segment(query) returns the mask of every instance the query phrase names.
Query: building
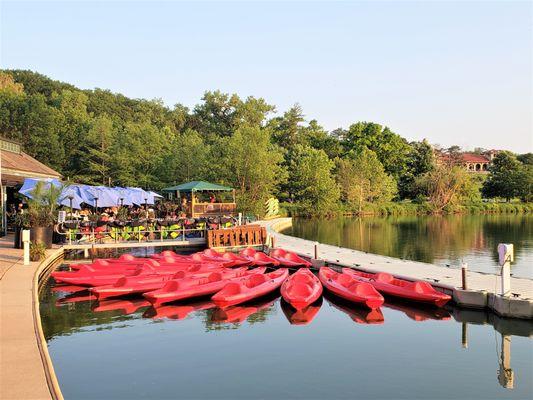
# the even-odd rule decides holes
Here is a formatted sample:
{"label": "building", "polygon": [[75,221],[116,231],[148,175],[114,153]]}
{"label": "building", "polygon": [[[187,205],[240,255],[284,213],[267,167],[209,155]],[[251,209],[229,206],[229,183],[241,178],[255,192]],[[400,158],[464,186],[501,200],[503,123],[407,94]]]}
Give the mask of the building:
{"label": "building", "polygon": [[0,137],[0,207],[1,213],[0,230],[0,234],[5,234],[7,230],[7,205],[12,204],[16,202],[15,195],[18,187],[23,184],[25,178],[61,178],[61,174],[40,162],[22,151],[21,145],[14,141]]}
{"label": "building", "polygon": [[487,173],[494,157],[499,153],[499,150],[490,150],[479,153],[472,153],[468,152],[452,154],[436,150],[435,154],[437,162],[442,163],[452,163],[458,165],[462,165],[468,172],[479,173]]}

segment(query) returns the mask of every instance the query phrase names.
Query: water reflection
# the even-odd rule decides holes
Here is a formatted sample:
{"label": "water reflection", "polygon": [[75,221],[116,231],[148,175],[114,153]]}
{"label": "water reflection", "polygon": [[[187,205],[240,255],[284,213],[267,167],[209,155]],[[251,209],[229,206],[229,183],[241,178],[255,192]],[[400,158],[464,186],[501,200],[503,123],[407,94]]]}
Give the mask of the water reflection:
{"label": "water reflection", "polygon": [[148,307],[152,304],[143,298],[126,300],[120,299],[116,299],[99,301],[98,303],[93,306],[93,312],[121,311],[121,314],[128,315],[136,312],[141,308]]}
{"label": "water reflection", "polygon": [[446,309],[421,304],[404,302],[399,299],[394,299],[394,300],[387,298],[384,307],[396,310],[401,312],[411,319],[418,322],[429,320],[447,320],[451,319],[450,313]]}
{"label": "water reflection", "polygon": [[[520,373],[529,372],[531,367],[523,361],[524,350],[531,352],[531,342],[524,343],[515,337],[533,337],[533,325],[531,321],[505,319],[488,312],[460,309],[450,305],[442,309],[387,299],[381,311],[359,307],[326,293],[324,302],[320,301],[301,311],[296,311],[277,294],[238,306],[219,310],[208,298],[177,302],[153,309],[141,296],[97,302],[86,289],[53,286],[49,283],[41,293],[41,310],[43,326],[60,379],[66,375],[65,366],[75,366],[75,361],[69,355],[68,336],[77,338],[71,343],[82,343],[95,346],[86,348],[87,354],[80,353],[80,363],[103,346],[119,346],[126,355],[133,347],[122,339],[123,335],[134,335],[147,338],[135,342],[140,355],[138,359],[151,364],[153,355],[148,349],[155,345],[165,349],[176,340],[192,340],[197,349],[203,346],[234,346],[241,346],[245,350],[259,339],[279,345],[286,342],[286,346],[308,346],[314,338],[320,338],[329,344],[340,338],[340,343],[373,343],[372,349],[390,346],[398,339],[406,349],[398,352],[390,359],[407,357],[411,354],[430,355],[436,352],[440,363],[448,363],[452,371],[458,356],[453,352],[464,348],[468,358],[461,361],[472,363],[472,368],[484,368],[486,359],[491,360],[490,379],[495,385],[521,393],[529,383]],[[474,326],[492,326],[497,336],[496,353],[487,359],[487,353],[495,349],[490,330],[480,330]],[[208,363],[217,363],[206,353],[196,352],[194,356],[189,355],[189,363],[196,356]],[[345,353],[333,344],[327,349],[342,362]],[[439,342],[442,348],[429,350],[422,344],[427,340],[432,345]],[[354,330],[354,323],[375,326],[371,329]],[[170,351],[169,359],[179,353],[185,350],[179,346]],[[121,357],[101,354],[109,363]],[[432,379],[430,364],[427,373],[422,371],[423,379]],[[166,324],[164,329],[152,330],[156,322]],[[447,377],[461,382],[454,372],[449,372]],[[331,310],[340,310],[344,315],[339,319]],[[85,397],[74,390],[69,397]],[[244,361],[239,357],[231,366],[238,369],[237,363]],[[113,336],[113,331],[119,327],[122,333]],[[373,350],[376,356],[385,356],[378,350]],[[379,367],[387,374],[386,363]],[[107,331],[108,337],[99,335],[102,330]],[[258,353],[258,357],[268,358],[268,354]],[[167,367],[177,366],[167,359]],[[217,333],[206,338],[204,332]],[[299,331],[290,325],[301,325]],[[366,351],[358,346],[357,353]],[[511,350],[515,352],[512,365]],[[89,335],[74,336],[82,332]],[[172,325],[172,320],[182,321]]]}
{"label": "water reflection", "polygon": [[316,316],[322,305],[322,296],[314,303],[300,310],[298,310],[293,307],[283,299],[280,299],[280,304],[283,312],[287,319],[291,325],[307,325],[311,323]]}
{"label": "water reflection", "polygon": [[202,311],[217,307],[211,300],[199,300],[201,301],[185,302],[184,304],[174,305],[164,305],[156,308],[152,307],[149,308],[144,312],[143,317],[147,318],[160,319],[164,318],[176,320],[180,320],[184,319],[191,313],[197,311]]}
{"label": "water reflection", "polygon": [[384,317],[382,311],[379,309],[370,309],[366,307],[358,306],[345,300],[325,292],[324,296],[329,305],[341,311],[346,314],[355,322],[359,324],[384,324]]}
{"label": "water reflection", "polygon": [[322,220],[310,219],[294,219],[292,228],[283,233],[325,243],[395,257],[445,265],[459,266],[462,260],[468,262],[471,270],[493,273],[497,272],[497,243],[513,243],[515,247],[515,262],[512,267],[514,276],[533,277],[533,271],[530,267],[533,263],[533,216],[526,214],[512,215],[466,215],[342,218]]}

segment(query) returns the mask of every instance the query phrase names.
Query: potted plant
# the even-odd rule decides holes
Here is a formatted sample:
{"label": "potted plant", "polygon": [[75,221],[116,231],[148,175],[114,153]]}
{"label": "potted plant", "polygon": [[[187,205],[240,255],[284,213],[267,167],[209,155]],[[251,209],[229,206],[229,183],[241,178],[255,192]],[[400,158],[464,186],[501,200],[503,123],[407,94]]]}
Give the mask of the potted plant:
{"label": "potted plant", "polygon": [[46,256],[46,247],[44,243],[31,241],[30,244],[30,260],[35,262],[40,261],[42,261]]}
{"label": "potted plant", "polygon": [[19,212],[21,213],[17,213],[14,219],[15,230],[14,241],[14,248],[20,249],[23,247],[22,240],[22,230],[29,229],[30,227],[29,217],[28,213],[24,212]]}
{"label": "potted plant", "polygon": [[30,193],[30,197],[28,200],[28,208],[27,212],[30,228],[30,236],[32,242],[44,244],[45,248],[52,248],[53,228],[57,220],[57,214],[58,202],[60,198],[63,187],[51,184],[47,185],[43,182],[38,182],[34,189]]}

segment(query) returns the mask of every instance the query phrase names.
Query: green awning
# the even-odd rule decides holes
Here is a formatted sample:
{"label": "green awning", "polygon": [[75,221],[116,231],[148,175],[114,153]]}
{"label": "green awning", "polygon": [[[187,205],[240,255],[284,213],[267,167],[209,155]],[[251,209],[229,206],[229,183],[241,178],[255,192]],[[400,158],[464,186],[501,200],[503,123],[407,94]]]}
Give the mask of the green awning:
{"label": "green awning", "polygon": [[202,191],[230,191],[234,190],[230,187],[223,186],[203,181],[193,181],[185,183],[175,186],[169,187],[162,189],[162,192],[175,192],[179,191],[184,193]]}

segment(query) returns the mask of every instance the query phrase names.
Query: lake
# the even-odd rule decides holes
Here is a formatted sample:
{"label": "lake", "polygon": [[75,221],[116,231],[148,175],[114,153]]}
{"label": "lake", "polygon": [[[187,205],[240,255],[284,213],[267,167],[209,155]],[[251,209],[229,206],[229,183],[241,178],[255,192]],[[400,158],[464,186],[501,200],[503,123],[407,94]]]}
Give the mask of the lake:
{"label": "lake", "polygon": [[[207,298],[172,303],[154,309],[141,296],[97,301],[86,291],[68,293],[51,278],[41,287],[40,294],[42,323],[49,350],[65,399],[377,399],[431,399],[436,398],[507,399],[529,399],[533,393],[533,325],[531,321],[503,319],[484,311],[461,310],[452,306],[440,309],[387,299],[383,308],[372,311],[346,303],[338,298],[328,295],[302,312],[297,312],[279,297],[279,293],[224,310],[216,308]],[[145,255],[146,250],[137,250],[136,255]]]}
{"label": "lake", "polygon": [[497,249],[498,243],[513,243],[515,251],[515,260],[511,267],[512,275],[519,277],[533,278],[533,216],[526,214],[506,214],[502,215],[465,215],[431,216],[373,217],[324,219],[293,219],[293,226],[282,233],[324,243],[389,256],[453,267],[460,267],[462,262],[467,262],[470,270],[492,273],[499,273]]}

